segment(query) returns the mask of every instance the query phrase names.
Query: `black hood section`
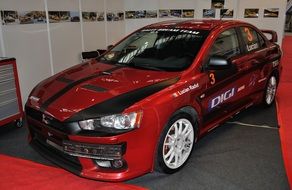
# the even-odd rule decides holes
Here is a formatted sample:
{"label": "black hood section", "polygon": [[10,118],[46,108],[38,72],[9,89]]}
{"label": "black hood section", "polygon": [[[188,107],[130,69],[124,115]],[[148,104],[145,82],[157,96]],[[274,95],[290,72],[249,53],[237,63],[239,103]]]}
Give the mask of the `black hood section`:
{"label": "black hood section", "polygon": [[[69,79],[61,78],[56,79],[59,81],[61,81],[67,83],[68,83],[68,85],[52,96],[47,100],[44,102],[40,109],[43,113],[47,109],[49,105],[59,98],[71,89],[80,84],[86,81],[99,77],[106,74],[103,73],[106,72],[104,71],[88,76],[85,77],[76,81],[73,81]],[[119,69],[125,67],[123,66],[117,66],[107,70],[106,71],[107,72],[112,72]]]}
{"label": "black hood section", "polygon": [[77,113],[71,117],[64,121],[67,122],[71,122],[84,120],[96,118],[107,115],[117,114],[122,113],[125,109],[129,107],[135,103],[161,90],[171,85],[176,83],[179,79],[179,77],[178,77],[166,80],[141,88],[122,94],[90,107]]}

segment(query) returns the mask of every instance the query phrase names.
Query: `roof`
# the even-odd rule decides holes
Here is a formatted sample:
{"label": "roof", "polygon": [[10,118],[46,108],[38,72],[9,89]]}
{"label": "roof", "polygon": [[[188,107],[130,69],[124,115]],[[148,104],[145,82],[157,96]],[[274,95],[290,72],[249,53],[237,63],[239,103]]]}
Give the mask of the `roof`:
{"label": "roof", "polygon": [[190,20],[175,20],[165,21],[149,25],[144,28],[171,28],[190,29],[196,29],[211,30],[215,27],[220,25],[225,26],[223,25],[231,24],[242,23],[241,21],[231,20],[215,20],[211,19],[207,20],[197,20],[194,19]]}

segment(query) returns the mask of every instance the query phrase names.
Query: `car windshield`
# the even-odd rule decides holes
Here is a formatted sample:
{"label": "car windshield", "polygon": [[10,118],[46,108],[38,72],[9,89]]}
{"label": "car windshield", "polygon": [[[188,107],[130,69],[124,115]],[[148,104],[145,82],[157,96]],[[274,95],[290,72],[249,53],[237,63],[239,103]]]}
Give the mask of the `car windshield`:
{"label": "car windshield", "polygon": [[143,29],[131,35],[121,42],[100,58],[100,61],[107,63],[117,64],[121,64],[136,68],[153,70],[174,71],[180,71],[189,67],[192,63],[205,40],[208,34],[208,31],[202,30],[171,29],[170,29]]}

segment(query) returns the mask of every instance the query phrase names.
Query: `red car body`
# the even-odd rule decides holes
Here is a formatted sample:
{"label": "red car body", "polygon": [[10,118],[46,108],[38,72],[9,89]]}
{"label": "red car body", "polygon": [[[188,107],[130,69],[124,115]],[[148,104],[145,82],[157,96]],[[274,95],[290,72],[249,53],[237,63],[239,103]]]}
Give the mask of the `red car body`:
{"label": "red car body", "polygon": [[[188,21],[170,21],[149,25],[140,30],[150,30],[163,29],[167,30],[176,29],[190,31],[202,30],[208,32],[197,54],[189,67],[179,71],[166,71],[148,70],[105,63],[96,59],[74,66],[43,81],[33,89],[26,104],[26,110],[27,122],[30,133],[30,142],[39,152],[66,169],[78,175],[88,178],[109,181],[122,181],[145,174],[154,170],[155,161],[160,135],[171,117],[176,111],[183,110],[192,116],[197,118],[198,126],[198,138],[225,121],[238,112],[254,104],[262,102],[269,77],[273,74],[279,80],[281,67],[280,62],[281,52],[278,45],[274,43],[276,36],[272,31],[264,31],[272,34],[273,39],[269,41],[262,32],[250,24],[238,21],[196,20]],[[130,113],[137,110],[143,112],[139,128],[119,133],[95,132],[85,132],[78,127],[77,121],[103,115],[122,113]],[[216,40],[221,33],[229,29],[235,29],[238,38],[241,53],[230,60],[233,69],[204,69],[203,67]],[[122,160],[123,161],[115,163],[121,166],[116,168],[104,168],[97,164],[94,158],[90,158],[91,146],[101,146],[100,153],[107,154]],[[240,26],[243,30],[247,27],[255,31],[261,41],[260,47],[247,47],[243,44],[244,36],[239,33]],[[64,153],[66,143],[77,152],[74,156]],[[101,145],[116,145],[109,148]],[[246,38],[250,37],[248,30]],[[84,150],[87,144],[89,148]],[[88,153],[85,157],[81,155]]]}

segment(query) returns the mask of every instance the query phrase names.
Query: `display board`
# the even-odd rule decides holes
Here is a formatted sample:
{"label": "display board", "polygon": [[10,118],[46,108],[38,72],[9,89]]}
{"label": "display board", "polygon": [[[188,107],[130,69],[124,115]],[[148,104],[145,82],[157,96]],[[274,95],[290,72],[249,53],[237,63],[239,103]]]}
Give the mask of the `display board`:
{"label": "display board", "polygon": [[151,0],[144,1],[140,0],[26,0],[24,4],[17,0],[0,0],[1,21],[0,30],[0,56],[6,56],[17,57],[18,63],[21,89],[23,96],[23,102],[25,102],[30,91],[38,82],[51,75],[78,63],[81,61],[80,56],[82,51],[90,51],[98,49],[104,49],[109,45],[114,44],[123,37],[128,34],[143,26],[160,21],[178,19],[220,19],[225,12],[226,14],[223,19],[237,19],[246,21],[251,23],[262,29],[273,29],[278,33],[280,45],[283,36],[284,28],[286,4],[287,0],[268,0],[264,1],[244,0]]}

